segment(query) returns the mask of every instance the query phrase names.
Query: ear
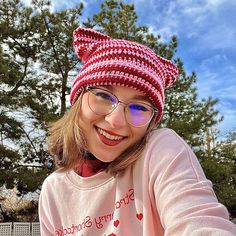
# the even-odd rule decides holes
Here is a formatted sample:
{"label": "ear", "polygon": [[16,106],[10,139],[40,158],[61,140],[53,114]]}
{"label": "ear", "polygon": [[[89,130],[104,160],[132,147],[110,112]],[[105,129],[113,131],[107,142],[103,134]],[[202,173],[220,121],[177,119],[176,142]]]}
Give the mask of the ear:
{"label": "ear", "polygon": [[81,60],[82,62],[86,62],[89,57],[96,49],[101,43],[102,42],[112,39],[110,37],[99,32],[95,31],[91,29],[78,27],[73,33],[74,40],[73,45],[77,54],[77,55]]}

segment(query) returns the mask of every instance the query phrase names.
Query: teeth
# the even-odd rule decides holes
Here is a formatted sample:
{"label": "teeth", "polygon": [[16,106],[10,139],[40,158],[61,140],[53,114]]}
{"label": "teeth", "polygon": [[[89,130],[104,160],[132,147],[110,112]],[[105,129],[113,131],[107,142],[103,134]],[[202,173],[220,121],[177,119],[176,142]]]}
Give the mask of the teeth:
{"label": "teeth", "polygon": [[118,136],[111,135],[107,133],[103,130],[99,128],[98,127],[98,132],[102,135],[111,140],[120,140],[124,137]]}

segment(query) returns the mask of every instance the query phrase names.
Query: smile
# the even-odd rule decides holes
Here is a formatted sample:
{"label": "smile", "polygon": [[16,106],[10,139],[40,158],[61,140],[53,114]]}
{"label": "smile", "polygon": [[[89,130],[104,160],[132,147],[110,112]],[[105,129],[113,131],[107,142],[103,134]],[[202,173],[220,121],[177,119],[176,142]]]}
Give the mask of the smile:
{"label": "smile", "polygon": [[111,140],[120,140],[124,138],[123,136],[113,135],[112,135],[108,133],[104,130],[100,128],[97,128],[98,133],[102,135],[108,139]]}

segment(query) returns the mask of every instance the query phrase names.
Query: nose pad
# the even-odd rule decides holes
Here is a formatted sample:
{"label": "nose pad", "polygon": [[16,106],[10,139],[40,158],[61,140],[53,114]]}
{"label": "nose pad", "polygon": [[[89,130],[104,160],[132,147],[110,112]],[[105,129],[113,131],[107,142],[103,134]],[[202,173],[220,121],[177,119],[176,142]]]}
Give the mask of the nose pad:
{"label": "nose pad", "polygon": [[115,109],[110,113],[105,116],[105,120],[110,123],[111,127],[116,128],[114,127],[119,127],[126,126],[127,124],[125,113],[125,108],[122,104],[118,104],[120,105],[117,105]]}

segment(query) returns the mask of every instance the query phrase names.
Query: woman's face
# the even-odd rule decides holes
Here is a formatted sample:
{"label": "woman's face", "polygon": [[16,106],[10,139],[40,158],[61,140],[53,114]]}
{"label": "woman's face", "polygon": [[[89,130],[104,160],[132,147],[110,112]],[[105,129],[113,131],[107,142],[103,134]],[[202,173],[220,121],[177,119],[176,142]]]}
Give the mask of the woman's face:
{"label": "woman's face", "polygon": [[[90,92],[85,92],[82,98],[82,102],[79,117],[79,125],[83,132],[89,151],[98,159],[104,162],[111,162],[121,154],[126,149],[134,144],[144,136],[147,130],[149,123],[141,127],[135,127],[130,125],[126,120],[124,106],[120,104],[116,107],[114,111],[107,115],[99,115],[93,112],[89,106],[88,101],[88,97]],[[132,101],[133,102],[145,102],[146,104],[150,104],[143,93],[135,90],[134,89],[121,86],[107,86],[99,88],[104,88],[112,93],[121,101],[125,103]]]}

